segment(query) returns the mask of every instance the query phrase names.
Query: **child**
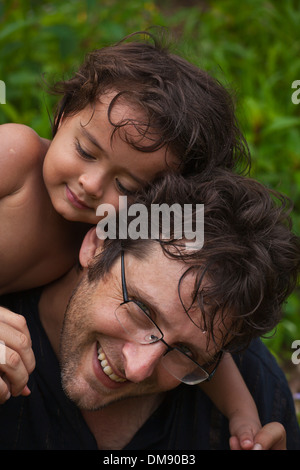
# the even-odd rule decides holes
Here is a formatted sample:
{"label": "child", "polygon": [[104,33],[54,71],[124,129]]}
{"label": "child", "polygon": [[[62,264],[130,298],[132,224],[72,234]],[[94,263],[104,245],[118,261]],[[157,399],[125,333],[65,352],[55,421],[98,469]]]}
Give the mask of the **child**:
{"label": "child", "polygon": [[[110,203],[118,207],[118,195],[130,195],[169,169],[177,169],[186,175],[200,173],[206,178],[217,166],[233,168],[241,162],[248,163],[249,157],[244,139],[237,125],[230,96],[224,88],[206,73],[157,44],[128,42],[92,52],[77,73],[68,81],[56,84],[55,91],[63,95],[55,116],[53,129],[54,137],[51,143],[37,136],[34,131],[24,126],[9,124],[0,127],[1,139],[0,167],[1,173],[0,193],[1,201],[0,213],[2,225],[0,238],[1,256],[0,294],[45,284],[61,275],[75,262],[84,231],[99,220],[94,213],[100,203]],[[17,252],[17,263],[13,262]],[[22,250],[18,250],[21,241]]]}
{"label": "child", "polygon": [[[169,170],[178,170],[184,174],[202,173],[204,178],[209,175],[219,166],[232,169],[240,162],[248,158],[246,145],[236,123],[232,103],[226,90],[207,74],[156,44],[138,43],[125,43],[93,52],[72,79],[56,85],[55,90],[63,95],[54,122],[54,139],[50,142],[40,137],[32,130],[23,125],[7,124],[0,127],[1,146],[0,161],[1,177],[0,190],[0,215],[1,219],[0,248],[1,257],[0,294],[32,288],[55,280],[71,268],[76,261],[83,236],[92,224],[97,224],[96,209],[99,204],[109,203],[118,208],[118,195],[133,196],[139,189]],[[223,360],[222,368],[227,367],[240,385],[244,395],[240,399],[241,421],[246,420],[246,433],[239,433],[243,426],[235,425],[241,446],[251,448],[254,436],[261,426],[252,400],[232,361],[228,367]],[[14,382],[3,364],[0,368],[7,374],[0,382],[2,390],[10,391],[7,382]],[[224,411],[230,417],[237,403],[227,402]],[[242,409],[247,402],[251,408],[252,414],[248,427],[248,409]],[[8,339],[5,343],[8,349],[10,344]],[[29,393],[25,387],[23,394]]]}

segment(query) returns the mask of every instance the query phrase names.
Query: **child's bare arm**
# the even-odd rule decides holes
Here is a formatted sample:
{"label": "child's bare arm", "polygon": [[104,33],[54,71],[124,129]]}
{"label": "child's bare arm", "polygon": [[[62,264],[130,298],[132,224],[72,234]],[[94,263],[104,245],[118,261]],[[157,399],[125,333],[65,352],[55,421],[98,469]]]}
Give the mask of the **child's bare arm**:
{"label": "child's bare arm", "polygon": [[0,184],[0,199],[15,192],[22,187],[28,174],[31,170],[36,168],[37,164],[40,163],[46,153],[47,147],[46,141],[38,136],[35,131],[25,125],[17,124],[4,124],[0,126],[0,140],[1,144],[0,153],[0,171],[1,175]]}
{"label": "child's bare arm", "polygon": [[253,446],[255,436],[261,428],[261,425],[256,406],[252,397],[241,376],[239,371],[230,354],[225,354],[221,361],[217,370],[211,382],[201,384],[201,387],[214,403],[221,412],[228,418],[229,422],[231,436],[235,436],[238,440],[242,448],[249,449]]}
{"label": "child's bare arm", "polygon": [[[50,259],[50,264],[46,266],[45,257],[49,252],[44,249],[43,243],[47,245],[49,239],[42,242],[43,238],[40,234],[42,229],[48,234],[52,228],[48,219],[48,228],[45,225],[41,215],[49,211],[51,204],[44,186],[42,175],[42,166],[49,143],[37,135],[35,131],[26,126],[17,124],[5,124],[0,126],[0,213],[1,226],[0,231],[0,294],[31,288],[37,285],[43,277],[43,271],[47,274],[51,269],[51,262],[55,245],[53,243],[51,257],[48,255],[47,263]],[[43,262],[45,266],[36,273],[37,267],[41,266]]]}

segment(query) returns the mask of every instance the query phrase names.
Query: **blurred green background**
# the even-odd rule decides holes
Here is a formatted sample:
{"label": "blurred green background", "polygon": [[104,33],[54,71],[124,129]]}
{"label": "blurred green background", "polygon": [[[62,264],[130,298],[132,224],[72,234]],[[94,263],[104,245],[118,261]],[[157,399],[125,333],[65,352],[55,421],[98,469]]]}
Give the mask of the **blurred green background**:
{"label": "blurred green background", "polygon": [[[43,79],[53,81],[70,75],[82,61],[86,52],[114,42],[134,31],[146,29],[154,25],[166,27],[173,38],[173,50],[199,66],[208,70],[224,84],[235,90],[237,102],[237,112],[250,147],[253,161],[252,175],[270,187],[280,190],[292,198],[295,204],[293,215],[295,230],[300,236],[300,104],[292,103],[292,83],[300,78],[300,44],[299,40],[300,4],[298,0],[271,1],[259,0],[174,1],[160,0],[80,0],[67,1],[13,0],[0,3],[0,79],[6,83],[6,104],[0,105],[0,123],[17,122],[29,125],[44,137],[50,137],[50,115],[56,99],[46,93]],[[300,339],[300,289],[290,296],[284,308],[285,315],[274,336],[265,342],[283,365],[291,363],[291,343],[296,339]]]}

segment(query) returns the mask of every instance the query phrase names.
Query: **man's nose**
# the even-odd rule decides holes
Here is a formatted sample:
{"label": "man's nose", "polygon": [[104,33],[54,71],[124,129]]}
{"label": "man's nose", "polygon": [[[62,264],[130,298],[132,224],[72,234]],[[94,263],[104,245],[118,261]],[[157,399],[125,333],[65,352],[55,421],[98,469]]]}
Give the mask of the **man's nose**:
{"label": "man's nose", "polygon": [[152,375],[156,366],[166,350],[166,346],[160,341],[156,343],[148,344],[139,344],[131,342],[126,342],[122,350],[125,363],[124,363],[126,378],[133,382],[138,383],[146,379]]}

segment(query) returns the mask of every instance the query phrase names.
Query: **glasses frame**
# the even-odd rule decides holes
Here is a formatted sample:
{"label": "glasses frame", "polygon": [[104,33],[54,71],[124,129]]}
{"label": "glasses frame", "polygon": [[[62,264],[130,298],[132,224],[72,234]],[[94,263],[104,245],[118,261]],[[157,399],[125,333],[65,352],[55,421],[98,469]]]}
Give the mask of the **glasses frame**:
{"label": "glasses frame", "polygon": [[[119,304],[121,306],[127,303],[133,302],[137,305],[161,334],[161,338],[158,338],[152,342],[143,343],[149,345],[156,343],[160,340],[167,348],[167,349],[163,356],[167,355],[170,351],[175,350],[187,357],[189,361],[193,362],[196,366],[202,370],[202,371],[207,377],[203,379],[199,379],[199,381],[193,384],[197,384],[209,381],[211,380],[215,373],[223,355],[223,351],[220,351],[219,355],[216,361],[216,364],[212,372],[210,373],[206,370],[196,361],[190,357],[184,352],[178,348],[170,346],[164,339],[164,334],[161,330],[156,323],[138,303],[133,299],[129,298],[127,289],[125,273],[124,250],[121,250],[121,276],[122,284],[123,302]],[[124,325],[118,320],[122,327]],[[180,381],[189,384],[181,380],[176,377]],[[172,372],[167,371],[172,375]]]}

